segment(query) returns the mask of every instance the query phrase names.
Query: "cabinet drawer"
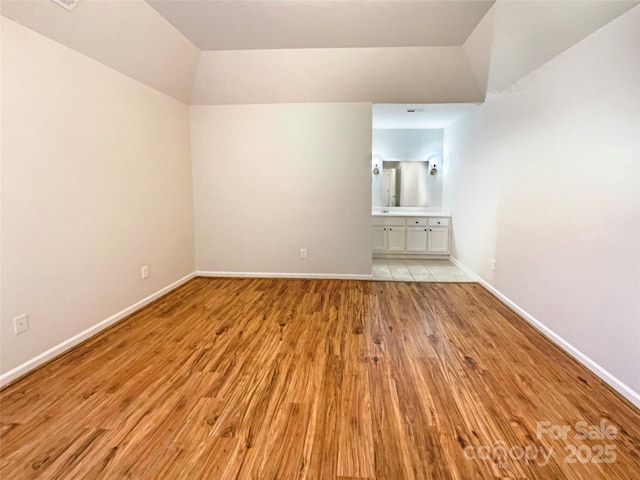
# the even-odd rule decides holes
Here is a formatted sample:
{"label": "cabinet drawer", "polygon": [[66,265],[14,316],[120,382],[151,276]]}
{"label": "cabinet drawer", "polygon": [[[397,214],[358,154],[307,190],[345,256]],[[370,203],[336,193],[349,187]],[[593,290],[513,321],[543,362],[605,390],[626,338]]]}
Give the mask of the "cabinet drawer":
{"label": "cabinet drawer", "polygon": [[449,226],[449,218],[439,217],[437,218],[429,218],[428,223],[429,226]]}
{"label": "cabinet drawer", "polygon": [[377,226],[405,226],[405,217],[399,217],[377,216],[372,216],[372,225]]}
{"label": "cabinet drawer", "polygon": [[407,218],[406,221],[406,225],[409,226],[426,226],[427,224],[427,218],[417,218],[413,217],[411,218]]}

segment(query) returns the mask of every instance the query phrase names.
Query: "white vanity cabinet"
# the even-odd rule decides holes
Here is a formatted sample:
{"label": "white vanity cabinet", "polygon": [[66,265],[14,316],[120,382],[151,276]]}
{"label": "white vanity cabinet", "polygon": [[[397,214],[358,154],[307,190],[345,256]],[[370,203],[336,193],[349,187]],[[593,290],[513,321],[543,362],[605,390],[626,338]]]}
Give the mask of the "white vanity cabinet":
{"label": "white vanity cabinet", "polygon": [[388,242],[387,247],[388,251],[393,252],[403,252],[405,249],[405,244],[406,232],[404,226],[390,226],[387,228],[387,232]]}
{"label": "white vanity cabinet", "polygon": [[449,254],[449,238],[450,218],[446,217],[391,216],[379,215],[373,215],[372,236],[373,252],[381,256],[405,256],[420,255],[441,257]]}
{"label": "white vanity cabinet", "polygon": [[386,231],[386,227],[374,225],[372,228],[372,236],[373,252],[383,252],[387,251],[388,237]]}
{"label": "white vanity cabinet", "polygon": [[408,252],[425,253],[427,250],[427,239],[428,229],[425,227],[417,227],[411,226],[406,228],[406,251]]}
{"label": "white vanity cabinet", "polygon": [[405,249],[405,223],[404,218],[390,217],[373,217],[372,238],[373,242],[373,251],[378,253],[391,252],[403,252]]}
{"label": "white vanity cabinet", "polygon": [[440,254],[444,254],[449,253],[449,235],[448,228],[444,227],[434,227],[429,229],[428,235],[427,246],[427,250],[429,253]]}
{"label": "white vanity cabinet", "polygon": [[428,221],[427,252],[435,254],[449,254],[449,218],[430,218]]}

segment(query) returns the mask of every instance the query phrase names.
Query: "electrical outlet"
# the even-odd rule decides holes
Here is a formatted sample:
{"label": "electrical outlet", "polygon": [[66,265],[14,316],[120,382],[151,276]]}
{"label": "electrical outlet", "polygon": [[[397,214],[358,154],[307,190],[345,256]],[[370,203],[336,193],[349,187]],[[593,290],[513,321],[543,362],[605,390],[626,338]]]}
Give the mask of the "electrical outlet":
{"label": "electrical outlet", "polygon": [[28,316],[27,314],[23,314],[13,319],[14,325],[14,330],[16,335],[23,333],[29,329]]}
{"label": "electrical outlet", "polygon": [[142,266],[141,271],[141,278],[144,279],[148,278],[149,276],[149,267],[145,265],[146,266]]}
{"label": "electrical outlet", "polygon": [[300,257],[303,258],[307,258],[307,249],[305,248],[301,248],[300,253]]}
{"label": "electrical outlet", "polygon": [[495,259],[491,259],[491,270],[495,270],[496,268],[496,261]]}

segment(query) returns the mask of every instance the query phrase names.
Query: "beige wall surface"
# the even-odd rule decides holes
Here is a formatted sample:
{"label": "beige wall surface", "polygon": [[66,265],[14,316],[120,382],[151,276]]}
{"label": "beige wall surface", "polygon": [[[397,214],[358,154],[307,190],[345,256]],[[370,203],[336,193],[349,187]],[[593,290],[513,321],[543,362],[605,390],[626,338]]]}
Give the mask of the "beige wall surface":
{"label": "beige wall surface", "polygon": [[[498,95],[493,95],[471,116],[445,129],[445,206],[452,208],[454,247],[453,256],[546,326],[636,392],[640,393],[640,206],[640,7],[636,7]],[[496,258],[496,271],[490,269],[491,258]]]}
{"label": "beige wall surface", "polygon": [[516,1],[496,1],[464,43],[463,49],[480,88],[484,92],[499,92],[521,79],[548,61],[638,4],[638,0],[617,0],[613,1],[589,0],[555,1],[520,0]]}
{"label": "beige wall surface", "polygon": [[[1,257],[2,275],[1,372],[7,372],[194,271],[193,216],[188,107],[176,100],[2,17],[2,176],[2,228]],[[13,331],[13,317],[28,313],[31,330],[16,336]],[[143,281],[140,274],[141,265],[149,265],[150,277]]]}
{"label": "beige wall surface", "polygon": [[[190,106],[196,230],[196,263],[198,271],[272,273],[297,273],[371,275],[371,182],[370,175],[371,131],[371,103],[349,104],[306,104],[215,106]],[[308,258],[300,258],[300,248],[307,248]]]}
{"label": "beige wall surface", "polygon": [[144,0],[83,0],[70,12],[49,0],[1,0],[0,13],[4,16],[121,72],[183,102],[189,102],[201,51],[170,24]]}
{"label": "beige wall surface", "polygon": [[190,103],[197,105],[344,102],[403,103],[458,103],[482,101],[485,93],[479,89],[461,46],[448,47],[356,48],[291,49],[269,50],[207,51],[202,53]]}

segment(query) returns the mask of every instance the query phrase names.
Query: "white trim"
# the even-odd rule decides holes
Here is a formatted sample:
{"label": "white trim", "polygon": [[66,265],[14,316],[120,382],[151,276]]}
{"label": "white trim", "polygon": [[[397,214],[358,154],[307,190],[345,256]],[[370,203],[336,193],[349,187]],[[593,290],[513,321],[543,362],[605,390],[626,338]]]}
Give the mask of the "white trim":
{"label": "white trim", "polygon": [[134,304],[70,338],[16,367],[0,376],[0,387],[26,374],[40,365],[57,356],[63,353],[87,339],[95,335],[106,328],[147,305],[153,301],[185,283],[196,276],[195,272],[178,280]]}
{"label": "white trim", "polygon": [[640,393],[636,392],[631,388],[552,330],[523,309],[470,269],[454,257],[450,257],[451,262],[461,269],[469,276],[477,281],[509,308],[526,321],[534,328],[592,372],[637,407],[640,408]]}
{"label": "white trim", "polygon": [[369,280],[373,279],[373,275],[345,274],[319,273],[285,273],[263,272],[235,272],[213,271],[196,271],[196,276],[209,277],[223,277],[246,278],[284,278],[307,279],[333,279],[356,280]]}

